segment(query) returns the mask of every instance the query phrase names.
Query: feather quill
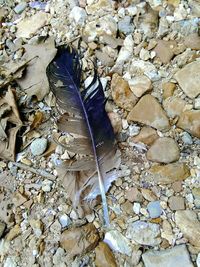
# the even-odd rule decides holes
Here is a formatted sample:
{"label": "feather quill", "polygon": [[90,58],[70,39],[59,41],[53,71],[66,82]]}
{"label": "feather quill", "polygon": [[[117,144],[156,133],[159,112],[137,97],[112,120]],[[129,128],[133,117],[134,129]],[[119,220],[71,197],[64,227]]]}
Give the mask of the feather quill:
{"label": "feather quill", "polygon": [[[106,193],[112,181],[116,179],[115,169],[119,167],[120,161],[120,156],[117,150],[112,126],[105,110],[105,98],[102,86],[96,70],[91,84],[86,88],[81,91],[81,76],[82,72],[80,60],[78,55],[74,48],[61,46],[52,62],[48,66],[46,71],[49,82],[49,86],[56,98],[57,104],[62,111],[62,115],[58,121],[58,129],[73,136],[65,146],[66,149],[77,154],[85,155],[79,160],[66,162],[64,166],[66,170],[74,173],[78,180],[78,172],[85,171],[86,176],[81,186],[76,194],[79,197],[86,188],[90,188],[88,195],[83,199],[90,200],[96,197],[100,191],[102,202],[105,224],[109,226],[109,219],[108,208],[106,198]],[[78,181],[73,181],[73,183],[78,183]],[[97,190],[97,180],[99,188]]]}

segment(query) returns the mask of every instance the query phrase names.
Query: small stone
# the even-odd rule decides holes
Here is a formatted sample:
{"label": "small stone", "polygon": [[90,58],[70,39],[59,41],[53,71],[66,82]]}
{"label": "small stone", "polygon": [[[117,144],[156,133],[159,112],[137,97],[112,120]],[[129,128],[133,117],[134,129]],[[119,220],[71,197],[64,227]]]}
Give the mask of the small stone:
{"label": "small stone", "polygon": [[170,62],[170,61],[174,55],[174,50],[176,47],[177,46],[176,41],[170,41],[158,40],[158,43],[154,50],[155,50],[156,54],[160,59],[162,63],[166,64]]}
{"label": "small stone", "polygon": [[176,86],[175,84],[170,82],[167,82],[162,84],[163,94],[163,99],[167,99],[167,98],[172,96],[175,90]]}
{"label": "small stone", "polygon": [[16,5],[14,9],[15,13],[20,14],[24,11],[27,6],[27,3],[25,2],[21,2],[17,5]]}
{"label": "small stone", "polygon": [[61,247],[65,249],[70,257],[74,257],[78,255],[82,255],[90,251],[95,248],[98,243],[99,239],[99,235],[97,230],[93,224],[89,223],[85,225],[78,228],[72,228],[68,230],[66,230],[61,234],[60,243]]}
{"label": "small stone", "polygon": [[150,59],[150,55],[149,51],[143,48],[140,50],[139,56],[140,58],[141,59],[145,61],[149,59]]}
{"label": "small stone", "polygon": [[5,168],[7,165],[5,162],[1,161],[0,162],[0,168]]}
{"label": "small stone", "polygon": [[155,183],[162,184],[168,184],[172,183],[176,181],[180,181],[184,180],[188,177],[190,176],[190,171],[186,164],[184,163],[171,163],[173,164],[161,165],[156,165],[151,167],[150,172],[153,176],[153,179]]}
{"label": "small stone", "polygon": [[194,203],[197,208],[199,209],[200,207],[200,188],[193,188],[192,191],[192,193],[195,199],[194,198]]}
{"label": "small stone", "polygon": [[53,182],[51,180],[45,179],[42,183],[42,190],[45,192],[50,192],[52,188]]}
{"label": "small stone", "polygon": [[160,228],[158,224],[149,223],[142,221],[136,221],[128,226],[127,233],[127,237],[132,240],[133,240],[137,243],[143,245],[151,246],[155,246],[161,243],[161,240],[159,236],[160,234]]}
{"label": "small stone", "polygon": [[111,249],[120,253],[125,254],[129,256],[131,255],[132,250],[130,244],[130,243],[127,238],[122,235],[119,231],[115,230],[111,230],[111,231],[106,232],[104,240],[104,242],[108,244]]}
{"label": "small stone", "polygon": [[161,131],[165,131],[169,129],[169,122],[167,117],[159,102],[153,96],[149,95],[144,95],[135,106],[128,115],[127,120],[130,121],[134,121],[142,123],[157,129]]}
{"label": "small stone", "polygon": [[21,234],[21,230],[19,225],[17,223],[9,232],[6,236],[6,240],[11,241],[12,240]]}
{"label": "small stone", "polygon": [[43,224],[41,220],[39,220],[31,219],[30,222],[30,224],[36,237],[38,238],[42,235],[43,229]]}
{"label": "small stone", "polygon": [[187,103],[182,99],[177,97],[168,97],[167,99],[163,101],[163,106],[168,116],[168,117],[175,118],[176,116],[180,116],[180,115],[183,111]]}
{"label": "small stone", "polygon": [[3,267],[17,267],[18,265],[15,259],[15,257],[7,257],[4,263]]}
{"label": "small stone", "polygon": [[162,209],[160,205],[160,202],[158,201],[152,201],[154,202],[150,202],[147,206],[147,209],[151,218],[156,218],[160,217],[160,216],[162,213]]}
{"label": "small stone", "polygon": [[1,238],[3,234],[6,227],[6,224],[2,222],[0,222],[0,238]]}
{"label": "small stone", "polygon": [[95,249],[95,266],[100,267],[117,267],[117,266],[114,255],[109,247],[106,243],[102,242],[100,242],[98,246]]}
{"label": "small stone", "polygon": [[43,138],[38,138],[36,139],[32,142],[30,146],[31,152],[34,156],[42,155],[45,151],[47,147],[47,139]]}
{"label": "small stone", "polygon": [[123,79],[122,77],[117,74],[114,74],[112,78],[111,84],[111,88],[112,94],[113,99],[118,106],[125,109],[130,111],[134,106],[136,103],[137,99],[132,92],[129,87],[128,82]]}
{"label": "small stone", "polygon": [[62,228],[67,227],[72,223],[72,222],[68,215],[66,214],[64,214],[59,217],[59,221],[62,227]]}
{"label": "small stone", "polygon": [[176,210],[183,210],[185,209],[185,205],[184,198],[180,196],[171,196],[168,201],[169,206],[171,210],[175,211]]}
{"label": "small stone", "polygon": [[77,220],[78,219],[78,215],[73,209],[70,214],[70,218],[73,220]]}
{"label": "small stone", "polygon": [[190,134],[186,132],[184,132],[181,137],[183,142],[185,143],[183,144],[189,145],[193,144],[193,140]]}
{"label": "small stone", "polygon": [[27,197],[23,195],[19,192],[16,192],[13,197],[13,202],[16,208],[17,207],[18,207],[22,205],[27,201]]}
{"label": "small stone", "polygon": [[172,184],[172,188],[176,194],[177,193],[178,193],[182,191],[183,190],[182,186],[182,182],[181,181],[177,181]]}
{"label": "small stone", "polygon": [[147,158],[152,161],[163,163],[170,163],[178,160],[180,156],[179,148],[176,142],[171,138],[167,137],[163,137],[156,140],[150,148],[147,153]]}
{"label": "small stone", "polygon": [[167,249],[160,251],[150,250],[144,253],[142,256],[143,262],[144,260],[145,267],[164,267],[162,266],[169,267],[173,267],[171,266],[178,267],[184,267],[182,266],[189,267],[194,267],[190,259],[190,258],[189,254],[185,245],[180,245],[169,249]]}
{"label": "small stone", "polygon": [[158,139],[158,136],[156,130],[150,127],[145,127],[147,126],[143,127],[142,128],[140,132],[137,136],[132,137],[129,139],[131,143],[132,142],[136,143],[140,142],[143,143],[147,145],[149,145],[153,144],[156,139]]}
{"label": "small stone", "polygon": [[134,214],[139,214],[140,212],[141,207],[140,203],[135,202],[133,205],[133,211],[136,213]]}
{"label": "small stone", "polygon": [[186,46],[187,47],[188,47],[194,50],[200,50],[200,35],[199,37],[198,33],[194,33],[190,34],[184,39],[184,43]]}
{"label": "small stone", "polygon": [[118,27],[119,31],[125,34],[126,35],[127,35],[133,32],[134,28],[134,26],[135,25],[131,24],[131,17],[129,16],[125,16],[123,19],[118,22]]}
{"label": "small stone", "polygon": [[141,76],[137,76],[129,80],[128,79],[128,83],[132,92],[133,92],[135,96],[140,97],[144,94],[152,89],[151,86],[151,81],[147,76],[143,75]]}
{"label": "small stone", "polygon": [[194,108],[200,110],[200,97],[199,97],[195,99],[194,102]]}
{"label": "small stone", "polygon": [[84,9],[80,7],[76,6],[74,7],[73,7],[70,13],[69,17],[73,20],[74,20],[77,25],[82,25],[80,26],[84,25],[87,15]]}
{"label": "small stone", "polygon": [[198,110],[187,110],[189,111],[185,111],[181,114],[177,124],[177,128],[178,127],[186,131],[187,131],[194,136],[200,138],[200,111]]}
{"label": "small stone", "polygon": [[143,197],[148,201],[155,201],[157,198],[155,195],[150,189],[142,188],[141,191]]}
{"label": "small stone", "polygon": [[192,245],[196,247],[200,248],[200,222],[197,218],[197,216],[195,212],[191,210],[186,210],[182,211],[176,211],[175,216],[175,221],[177,226],[179,227],[185,238],[187,238]]}
{"label": "small stone", "polygon": [[133,188],[128,189],[128,191],[126,191],[125,196],[125,198],[131,202],[142,202],[143,198],[142,199],[142,194],[140,192],[136,187],[131,187]]}
{"label": "small stone", "polygon": [[187,96],[193,99],[193,98],[197,97],[200,93],[200,86],[199,88],[200,78],[199,74],[200,66],[200,61],[195,61],[193,62],[188,64],[180,70],[176,72],[175,76],[174,76],[177,81],[184,92]]}
{"label": "small stone", "polygon": [[122,129],[122,122],[121,118],[119,114],[115,112],[111,112],[109,113],[108,114],[108,115],[114,130],[114,133],[120,133]]}

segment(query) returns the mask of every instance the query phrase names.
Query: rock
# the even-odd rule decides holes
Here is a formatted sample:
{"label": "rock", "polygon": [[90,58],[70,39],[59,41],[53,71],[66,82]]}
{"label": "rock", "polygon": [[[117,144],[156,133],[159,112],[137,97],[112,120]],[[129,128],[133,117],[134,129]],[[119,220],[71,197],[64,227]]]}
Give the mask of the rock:
{"label": "rock", "polygon": [[59,247],[57,248],[59,249],[57,249],[55,254],[53,256],[53,263],[55,266],[59,266],[63,267],[66,266],[61,264],[64,264],[64,260],[63,260],[65,256],[65,252],[64,249],[63,249]]}
{"label": "rock", "polygon": [[133,240],[137,243],[143,245],[151,246],[155,246],[161,243],[161,240],[159,236],[160,234],[160,228],[158,224],[149,223],[142,221],[137,221],[128,226],[127,233],[127,235],[126,235],[129,239]]}
{"label": "rock", "polygon": [[192,193],[195,199],[194,198],[194,203],[197,208],[199,209],[200,207],[200,188],[193,188],[192,191]]}
{"label": "rock", "polygon": [[184,132],[181,137],[183,142],[185,143],[183,144],[189,145],[193,144],[193,140],[190,134],[186,132]]}
{"label": "rock", "polygon": [[190,48],[194,50],[200,50],[200,35],[199,37],[198,33],[191,33],[193,34],[189,34],[184,40],[184,42],[185,46]]}
{"label": "rock", "polygon": [[41,28],[46,25],[48,21],[50,18],[50,14],[43,12],[42,13],[41,11],[30,17],[28,17],[20,21],[17,25],[17,29],[16,36],[19,37],[25,38],[29,38],[33,35]]}
{"label": "rock", "polygon": [[87,15],[84,9],[80,7],[76,6],[71,10],[69,17],[73,20],[74,20],[77,25],[82,25],[80,26],[84,25],[85,21],[87,17]]}
{"label": "rock", "polygon": [[177,181],[172,184],[172,188],[176,194],[177,193],[178,193],[182,191],[183,190],[182,186],[182,182],[181,181]]}
{"label": "rock", "polygon": [[155,182],[159,184],[168,184],[172,183],[176,181],[180,181],[185,180],[189,175],[190,177],[190,171],[186,164],[182,163],[171,163],[173,164],[161,165],[157,165],[153,166],[150,168],[150,172],[153,176],[154,183]]}
{"label": "rock", "polygon": [[149,95],[144,95],[130,112],[128,115],[127,120],[130,121],[134,121],[142,123],[157,129],[161,131],[165,131],[169,129],[169,122],[167,117],[159,102],[153,96]]}
{"label": "rock", "polygon": [[130,244],[130,243],[127,238],[122,235],[121,233],[116,230],[112,230],[107,232],[106,232],[104,240],[104,242],[108,244],[111,249],[120,253],[125,254],[129,256],[131,255],[132,250]]}
{"label": "rock", "polygon": [[152,89],[151,86],[151,81],[147,76],[143,75],[141,76],[137,76],[129,80],[128,81],[129,86],[131,90],[134,94],[135,96],[140,97],[144,94]]}
{"label": "rock", "polygon": [[200,221],[198,220],[195,212],[191,210],[185,210],[183,211],[176,211],[175,216],[175,221],[177,226],[179,227],[185,238],[187,238],[192,245],[196,247],[200,248]]}
{"label": "rock", "polygon": [[143,197],[148,201],[155,201],[157,198],[155,195],[150,189],[142,188],[141,191]]}
{"label": "rock", "polygon": [[151,56],[149,51],[143,48],[140,50],[139,56],[140,58],[141,59],[145,61],[149,59],[150,59]]}
{"label": "rock", "polygon": [[163,99],[167,99],[167,98],[172,96],[175,90],[176,86],[175,84],[170,82],[167,82],[162,84],[163,94]]}
{"label": "rock", "polygon": [[6,224],[2,222],[0,222],[0,238],[1,238],[3,234],[6,227]]}
{"label": "rock", "polygon": [[158,201],[152,201],[154,202],[150,202],[147,206],[147,209],[151,218],[156,218],[160,217],[160,216],[162,213],[162,209],[160,205],[160,202]]}
{"label": "rock", "polygon": [[91,14],[95,15],[97,14],[102,16],[105,15],[105,12],[109,12],[108,13],[112,11],[112,4],[111,0],[98,0],[97,2],[91,1],[91,3],[87,3],[87,4],[86,8],[87,14]]}
{"label": "rock", "polygon": [[131,91],[129,87],[128,82],[123,79],[122,77],[117,74],[114,74],[112,78],[111,84],[111,88],[112,94],[113,99],[118,106],[125,109],[130,111],[134,106],[136,103],[137,99]]}
{"label": "rock", "polygon": [[25,2],[21,2],[17,5],[16,5],[14,9],[15,13],[20,14],[24,11],[27,6],[27,3]]}
{"label": "rock", "polygon": [[175,73],[174,77],[178,82],[180,86],[186,95],[192,99],[196,97],[200,94],[200,86],[199,88],[200,78],[199,74],[200,68],[200,61],[195,61],[193,62],[188,64],[184,67]]}
{"label": "rock", "polygon": [[97,58],[101,63],[101,64],[106,66],[111,67],[113,66],[115,62],[114,58],[109,56],[110,55],[106,53],[98,50],[96,50],[95,53],[95,55]]}
{"label": "rock", "polygon": [[8,233],[6,236],[6,240],[9,241],[11,241],[21,234],[21,229],[19,225],[17,223]]}
{"label": "rock", "polygon": [[121,203],[121,207],[123,211],[123,212],[127,213],[125,214],[133,215],[133,207],[132,203],[128,200],[126,201],[122,204]]}
{"label": "rock", "polygon": [[7,257],[4,263],[3,267],[17,267],[18,265],[16,261],[15,257]]}
{"label": "rock", "polygon": [[53,181],[46,179],[43,181],[42,182],[42,190],[45,192],[50,192],[52,188],[53,182]]}
{"label": "rock", "polygon": [[199,253],[196,260],[197,267],[200,267],[200,253]]}
{"label": "rock", "polygon": [[113,254],[109,247],[106,243],[102,242],[100,242],[98,246],[95,249],[95,266],[100,267],[117,267],[117,266],[114,255]]}
{"label": "rock", "polygon": [[68,256],[72,257],[72,258],[77,255],[81,255],[90,251],[95,248],[98,243],[99,239],[99,235],[97,230],[93,224],[91,223],[90,223],[78,228],[72,228],[68,230],[65,230],[61,235],[60,242],[60,246],[66,250],[68,254]]}
{"label": "rock", "polygon": [[136,187],[131,187],[133,188],[128,189],[125,194],[125,198],[131,202],[142,202],[143,198],[141,193],[140,192]]}
{"label": "rock", "polygon": [[66,214],[64,214],[59,217],[59,221],[62,227],[65,228],[63,227],[68,227],[72,222],[68,215]]}
{"label": "rock", "polygon": [[152,161],[163,163],[170,163],[178,160],[180,156],[179,148],[177,144],[174,140],[174,139],[168,137],[164,137],[156,140],[150,148],[147,153],[147,159],[148,159]]}
{"label": "rock", "polygon": [[37,238],[38,238],[42,235],[43,229],[43,224],[41,220],[35,219],[31,219],[30,222],[31,228],[32,228],[34,233]]}
{"label": "rock", "polygon": [[173,58],[174,54],[174,49],[175,49],[177,45],[176,41],[172,41],[158,40],[157,46],[155,47],[154,51],[155,51],[157,56],[160,58],[161,62],[165,64],[169,63],[172,58]]}
{"label": "rock", "polygon": [[24,204],[28,199],[27,197],[23,195],[19,192],[16,192],[13,197],[13,202],[16,208],[17,207],[18,207]]}
{"label": "rock", "polygon": [[200,11],[199,0],[190,0],[188,4],[189,4],[189,6],[191,9],[192,16],[193,15],[197,17],[200,17]]}
{"label": "rock", "polygon": [[135,202],[133,205],[133,209],[134,213],[138,215],[139,214],[140,214],[141,207],[140,203]]}
{"label": "rock", "polygon": [[120,115],[116,112],[112,112],[108,113],[109,118],[111,122],[112,126],[114,130],[114,133],[120,133],[122,129],[122,121]]}
{"label": "rock", "polygon": [[134,59],[131,63],[130,70],[130,74],[133,75],[146,75],[147,77],[153,81],[156,81],[160,79],[160,77],[155,66],[151,63],[149,61],[137,60]]}
{"label": "rock", "polygon": [[186,111],[181,114],[177,124],[177,128],[178,127],[186,131],[187,131],[194,136],[200,138],[200,111],[198,110],[188,110],[190,111]]}
{"label": "rock", "polygon": [[42,155],[45,151],[47,147],[47,139],[43,138],[38,138],[36,139],[32,142],[30,146],[31,152],[34,156]]}
{"label": "rock", "polygon": [[123,19],[118,22],[118,27],[119,31],[125,34],[126,35],[127,35],[133,32],[134,28],[134,26],[135,25],[131,24],[131,17],[129,16],[125,16]]}
{"label": "rock", "polygon": [[174,32],[175,30],[180,35],[184,36],[188,36],[190,34],[198,32],[198,30],[199,18],[192,18],[192,19],[177,21],[178,22],[174,22],[171,24],[171,28]]}
{"label": "rock", "polygon": [[190,260],[190,258],[189,254],[185,245],[180,245],[172,248],[161,251],[158,251],[150,250],[144,253],[142,256],[143,262],[144,260],[145,267],[164,267],[162,266],[169,267],[173,267],[171,266],[178,267],[184,267],[182,266],[189,267],[194,267],[194,266]]}
{"label": "rock", "polygon": [[163,220],[162,227],[161,237],[165,239],[170,243],[168,244],[173,244],[173,240],[174,238],[172,230],[172,226],[171,225],[168,221],[169,220]]}
{"label": "rock", "polygon": [[131,137],[129,140],[132,142],[138,143],[139,142],[143,143],[147,145],[151,145],[157,138],[158,140],[158,136],[156,130],[155,130],[152,128],[144,126],[144,128],[143,126],[140,132],[137,136]]}
{"label": "rock", "polygon": [[194,102],[194,108],[200,110],[200,97],[199,97],[195,99]]}
{"label": "rock", "polygon": [[182,99],[177,97],[168,97],[167,99],[163,101],[163,106],[168,116],[168,117],[175,118],[176,116],[180,116],[180,115],[183,111],[187,103]]}
{"label": "rock", "polygon": [[174,211],[177,210],[183,210],[185,209],[185,205],[184,198],[180,196],[171,196],[168,201],[169,207],[170,209]]}

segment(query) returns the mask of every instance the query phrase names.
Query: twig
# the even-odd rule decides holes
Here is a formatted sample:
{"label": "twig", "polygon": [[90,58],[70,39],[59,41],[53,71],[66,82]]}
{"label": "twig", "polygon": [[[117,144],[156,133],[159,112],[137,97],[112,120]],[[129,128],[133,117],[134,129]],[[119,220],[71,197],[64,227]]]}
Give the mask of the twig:
{"label": "twig", "polygon": [[44,170],[40,169],[34,169],[34,168],[24,164],[15,162],[11,162],[14,163],[12,164],[20,168],[31,172],[40,176],[42,176],[51,180],[55,180],[55,176],[49,173]]}

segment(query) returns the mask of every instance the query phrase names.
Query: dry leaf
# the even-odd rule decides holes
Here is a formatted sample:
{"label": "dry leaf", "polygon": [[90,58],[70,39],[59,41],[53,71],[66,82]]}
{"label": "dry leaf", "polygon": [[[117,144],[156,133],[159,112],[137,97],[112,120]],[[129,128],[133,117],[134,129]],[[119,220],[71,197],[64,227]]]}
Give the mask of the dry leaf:
{"label": "dry leaf", "polygon": [[46,68],[56,54],[57,50],[55,47],[54,41],[52,38],[48,38],[44,43],[42,43],[35,45],[30,45],[28,44],[24,46],[26,52],[24,56],[25,59],[30,61],[27,66],[26,72],[25,76],[20,79],[16,79],[21,88],[26,92],[28,96],[36,96],[39,101],[43,99],[45,95],[49,92],[49,88],[48,81],[46,75]]}

